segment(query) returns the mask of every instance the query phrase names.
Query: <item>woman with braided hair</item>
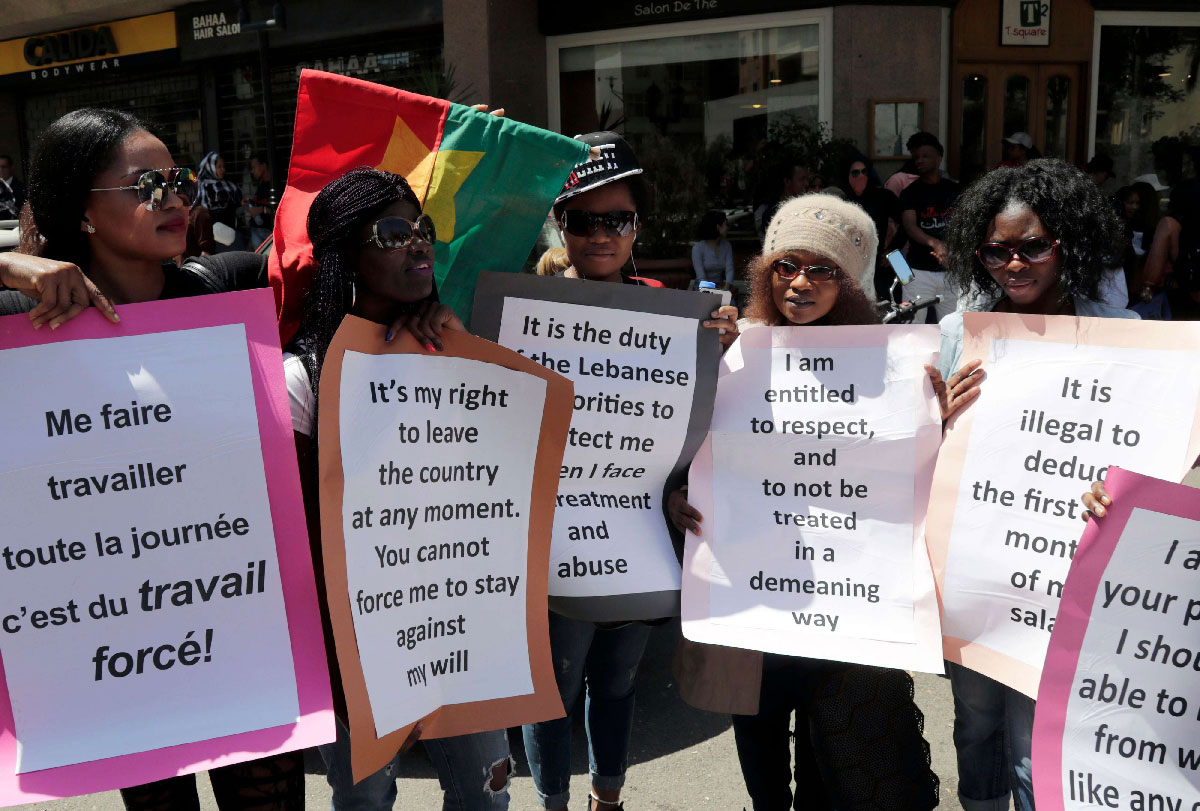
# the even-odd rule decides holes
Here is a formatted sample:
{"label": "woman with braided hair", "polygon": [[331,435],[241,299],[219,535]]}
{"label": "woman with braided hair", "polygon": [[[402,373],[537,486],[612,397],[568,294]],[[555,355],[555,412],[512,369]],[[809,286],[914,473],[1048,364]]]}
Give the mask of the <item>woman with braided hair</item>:
{"label": "woman with braided hair", "polygon": [[[437,302],[433,278],[434,226],[404,178],[372,168],[358,168],[329,183],[314,199],[308,215],[308,230],[318,268],[305,298],[300,329],[283,358],[318,590],[324,591],[321,556],[317,458],[315,428],[321,370],[330,342],[345,316],[351,314],[386,326],[388,339],[407,328],[431,350],[441,349],[440,333],[445,329],[465,329],[448,307]],[[437,770],[444,793],[443,809],[469,811],[507,808],[513,763],[504,729],[423,742]],[[334,693],[338,714],[337,741],[319,748],[327,766],[334,811],[391,809],[396,797],[397,760],[355,785],[351,772],[349,735],[345,723],[344,698],[335,678]],[[337,675],[328,617],[323,615],[331,673]],[[419,724],[401,750],[406,751],[421,734]]]}

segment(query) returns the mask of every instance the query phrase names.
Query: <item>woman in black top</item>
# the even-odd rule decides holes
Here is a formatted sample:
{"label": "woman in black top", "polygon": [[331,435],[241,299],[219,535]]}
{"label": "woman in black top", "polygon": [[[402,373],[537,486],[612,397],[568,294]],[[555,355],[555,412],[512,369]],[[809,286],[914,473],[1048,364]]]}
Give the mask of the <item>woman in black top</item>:
{"label": "woman in black top", "polygon": [[178,268],[170,259],[185,252],[189,206],[195,193],[195,182],[189,170],[177,169],[165,145],[131,114],[111,110],[83,109],[62,116],[43,133],[35,147],[29,179],[29,199],[22,215],[21,253],[0,254],[0,281],[8,290],[0,291],[0,316],[29,311],[35,328],[48,323],[53,329],[93,303],[113,321],[118,320],[112,305],[261,287],[267,284],[265,257],[245,252],[198,258]]}
{"label": "woman in black top", "polygon": [[880,248],[877,252],[874,274],[874,292],[877,299],[889,298],[893,274],[885,258],[886,254],[907,242],[901,222],[901,212],[899,200],[896,195],[884,188],[869,159],[861,153],[855,152],[849,155],[845,164],[840,183],[848,201],[856,203],[864,209],[873,222]]}
{"label": "woman in black top", "polygon": [[[240,252],[192,260],[179,267],[169,259],[184,251],[189,208],[196,186],[190,171],[177,168],[164,144],[128,112],[84,108],[61,117],[44,132],[35,146],[29,179],[29,199],[22,215],[22,253],[0,254],[0,281],[9,289],[0,291],[0,316],[28,312],[35,329],[48,323],[53,329],[93,303],[113,321],[119,320],[111,304],[134,303],[261,287],[267,284],[266,257]],[[290,752],[209,771],[219,808],[261,811],[303,808],[304,772],[301,752]],[[121,790],[127,809],[200,809],[194,775],[184,775]]]}

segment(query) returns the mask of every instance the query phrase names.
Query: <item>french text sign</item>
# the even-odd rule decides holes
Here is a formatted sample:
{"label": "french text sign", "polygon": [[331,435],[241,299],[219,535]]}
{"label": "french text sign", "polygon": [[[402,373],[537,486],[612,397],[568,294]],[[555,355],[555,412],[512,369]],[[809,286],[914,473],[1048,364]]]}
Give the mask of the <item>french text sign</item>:
{"label": "french text sign", "polygon": [[1082,531],[1080,495],[1113,464],[1164,478],[1181,478],[1198,453],[1197,410],[1200,406],[1200,330],[1189,324],[1113,319],[1046,317],[967,313],[962,361],[983,358],[986,375],[979,397],[950,427],[938,461],[930,523],[930,548],[941,589],[946,656],[1034,697],[1066,577]]}
{"label": "french text sign", "polygon": [[0,792],[5,802],[27,802],[39,795],[62,796],[127,785],[331,740],[332,716],[307,539],[299,510],[299,492],[271,294],[266,290],[124,307],[117,327],[89,311],[61,329],[53,341],[33,340],[26,318],[12,317],[0,326],[0,374],[15,384],[0,389],[4,454],[0,461],[0,497],[5,505],[6,527],[0,570],[1,649],[16,747],[0,741],[0,755],[17,773],[17,783]]}
{"label": "french text sign", "polygon": [[699,537],[689,533],[684,562],[683,631],[693,641],[793,655],[942,672],[940,629],[931,571],[924,544],[924,513],[941,431],[939,410],[924,366],[934,361],[938,340],[937,328],[923,326],[748,329],[722,360],[711,434],[690,470],[688,499],[704,516]]}
{"label": "french text sign", "polygon": [[1200,803],[1200,664],[1200,490],[1114,469],[1106,482],[1113,501],[1106,518],[1088,525],[1066,584],[1040,687],[1034,727],[1033,776],[1037,807],[1051,811],[1104,808],[1192,810]]}

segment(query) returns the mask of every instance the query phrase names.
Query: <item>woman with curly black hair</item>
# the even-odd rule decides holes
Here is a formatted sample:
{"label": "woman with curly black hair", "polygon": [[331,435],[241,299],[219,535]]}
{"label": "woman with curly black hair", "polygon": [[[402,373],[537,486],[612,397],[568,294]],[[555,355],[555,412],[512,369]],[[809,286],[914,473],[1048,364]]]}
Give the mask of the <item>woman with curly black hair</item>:
{"label": "woman with curly black hair", "polygon": [[[1061,160],[1039,159],[1018,168],[1002,168],[987,174],[960,196],[947,236],[951,272],[964,291],[960,311],[942,320],[941,374],[950,378],[951,395],[975,374],[957,381],[950,374],[960,365],[963,339],[963,310],[1115,318],[1138,318],[1136,313],[1102,304],[1097,298],[1105,258],[1113,255],[1122,227],[1111,205],[1087,175]],[[955,704],[954,739],[957,751],[960,801],[965,811],[1007,810],[1010,792],[1017,811],[1032,811],[1031,746],[1034,700],[980,673],[950,662],[948,667]]]}

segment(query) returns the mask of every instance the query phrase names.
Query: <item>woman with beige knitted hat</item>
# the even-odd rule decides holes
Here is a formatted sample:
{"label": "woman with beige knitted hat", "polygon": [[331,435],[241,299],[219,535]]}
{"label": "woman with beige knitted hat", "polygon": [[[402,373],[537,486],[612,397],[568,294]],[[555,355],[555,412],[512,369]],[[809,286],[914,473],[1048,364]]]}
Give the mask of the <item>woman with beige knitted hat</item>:
{"label": "woman with beige knitted hat", "polygon": [[[906,671],[683,642],[676,656],[675,669],[683,699],[704,710],[731,713],[740,763],[754,811],[785,811],[791,808],[864,808],[922,811],[938,804],[938,780],[930,768],[929,748],[922,736],[923,716],[913,701],[913,680]],[[791,199],[776,214],[767,228],[763,253],[749,265],[750,299],[746,312],[748,325],[811,327],[879,323],[879,316],[866,290],[873,290],[877,236],[871,219],[859,206],[828,195],[813,194]],[[677,529],[697,531],[702,517],[679,490],[668,501],[668,514]],[[970,398],[941,403],[944,417]],[[793,711],[796,715],[794,765],[789,747]]]}

